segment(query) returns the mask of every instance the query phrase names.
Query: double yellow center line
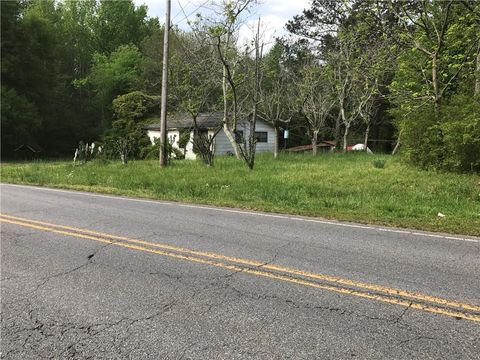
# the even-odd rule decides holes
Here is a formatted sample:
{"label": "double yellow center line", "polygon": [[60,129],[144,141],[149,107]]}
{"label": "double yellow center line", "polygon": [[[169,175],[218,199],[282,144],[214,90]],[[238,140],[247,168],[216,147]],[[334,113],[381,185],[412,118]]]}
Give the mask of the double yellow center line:
{"label": "double yellow center line", "polygon": [[84,229],[23,218],[0,213],[0,222],[7,223],[62,235],[90,240],[139,251],[180,259],[233,271],[296,284],[329,291],[402,306],[457,318],[480,322],[480,306],[432,296],[420,293],[373,284],[325,274],[314,273],[292,268],[271,264],[266,264],[258,261],[210,252],[198,251],[161,243],[151,242]]}

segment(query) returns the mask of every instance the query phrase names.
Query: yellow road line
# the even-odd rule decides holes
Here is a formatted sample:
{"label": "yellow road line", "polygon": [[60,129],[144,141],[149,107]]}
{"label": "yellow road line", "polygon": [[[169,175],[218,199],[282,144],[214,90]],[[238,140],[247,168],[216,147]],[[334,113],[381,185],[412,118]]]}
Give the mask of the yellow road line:
{"label": "yellow road line", "polygon": [[[0,221],[8,223],[69,236],[87,239],[122,247],[161,255],[208,265],[217,267],[233,271],[239,271],[250,274],[316,288],[326,290],[343,294],[347,294],[359,297],[413,308],[429,312],[473,321],[480,322],[480,315],[466,313],[459,311],[413,302],[412,301],[389,297],[378,294],[373,294],[352,289],[347,289],[326,284],[321,284],[311,281],[302,279],[294,278],[284,274],[276,274],[260,270],[236,265],[232,265],[200,258],[190,255],[177,254],[169,252],[126,243],[118,242],[85,234],[60,230],[49,227],[41,226],[19,221],[5,219],[0,217]],[[457,304],[463,304],[458,302],[453,302]]]}
{"label": "yellow road line", "polygon": [[297,269],[271,264],[265,264],[258,261],[224,255],[215,253],[192,250],[161,243],[155,243],[91,230],[61,225],[40,221],[17,217],[0,213],[0,217],[53,227],[70,230],[87,234],[96,235],[113,239],[169,250],[216,259],[239,263],[239,264],[257,267],[261,267],[268,270],[278,271],[294,275],[306,277],[317,280],[325,281],[347,286],[351,286],[384,293],[389,295],[406,297],[415,300],[431,302],[441,305],[455,307],[480,312],[480,306],[437,297],[410,291],[383,286],[339,277],[330,275],[314,273]]}

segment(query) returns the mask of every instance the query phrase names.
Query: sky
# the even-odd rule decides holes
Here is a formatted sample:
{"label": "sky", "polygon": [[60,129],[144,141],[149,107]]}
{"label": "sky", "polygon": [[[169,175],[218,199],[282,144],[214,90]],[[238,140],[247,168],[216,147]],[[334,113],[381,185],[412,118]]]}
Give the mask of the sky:
{"label": "sky", "polygon": [[[275,37],[284,35],[286,32],[284,27],[286,22],[294,17],[293,16],[301,13],[304,8],[308,8],[310,0],[263,0],[260,4],[255,7],[255,12],[251,14],[240,30],[240,43],[244,43],[248,39],[253,38],[253,25],[261,18],[264,40],[267,50]],[[208,13],[207,7],[211,0],[172,0],[171,19],[173,24],[185,30],[189,29],[187,19],[192,18],[198,13]],[[138,5],[144,4],[148,6],[148,15],[151,17],[158,17],[162,23],[165,17],[165,0],[133,0]]]}

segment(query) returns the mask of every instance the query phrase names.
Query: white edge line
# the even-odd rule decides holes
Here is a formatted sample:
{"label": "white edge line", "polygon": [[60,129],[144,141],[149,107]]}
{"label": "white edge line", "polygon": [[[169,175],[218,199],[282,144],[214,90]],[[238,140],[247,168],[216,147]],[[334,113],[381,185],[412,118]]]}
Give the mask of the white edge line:
{"label": "white edge line", "polygon": [[312,219],[286,215],[271,214],[260,212],[221,208],[219,207],[198,205],[156,200],[132,198],[119,195],[109,195],[82,191],[59,189],[44,187],[16,184],[0,183],[1,186],[8,186],[47,191],[65,193],[71,194],[105,198],[117,200],[123,200],[164,205],[217,211],[255,216],[269,217],[281,219],[316,223],[335,226],[363,229],[373,230],[394,233],[445,239],[452,240],[480,243],[480,239],[458,237],[445,235],[425,233],[414,231],[394,229],[395,228],[384,228],[372,226],[349,223],[316,219]]}

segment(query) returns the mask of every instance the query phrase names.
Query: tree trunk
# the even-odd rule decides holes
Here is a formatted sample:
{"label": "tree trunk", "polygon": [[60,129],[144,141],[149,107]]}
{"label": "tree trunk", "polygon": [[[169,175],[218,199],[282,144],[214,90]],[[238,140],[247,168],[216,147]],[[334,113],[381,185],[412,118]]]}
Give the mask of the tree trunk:
{"label": "tree trunk", "polygon": [[347,141],[348,137],[349,127],[347,124],[345,127],[345,131],[343,137],[343,151],[346,152],[347,150],[347,143],[348,145]]}
{"label": "tree trunk", "polygon": [[315,157],[317,154],[317,143],[318,131],[314,131],[313,134],[311,141],[312,143],[312,153]]}
{"label": "tree trunk", "polygon": [[121,156],[121,160],[123,165],[126,165],[128,162],[128,155],[126,153],[122,153]]}
{"label": "tree trunk", "polygon": [[402,133],[400,130],[397,140],[397,142],[392,152],[392,155],[395,155],[397,152],[400,146],[401,135]]}
{"label": "tree trunk", "polygon": [[279,131],[278,127],[275,126],[274,129],[274,151],[273,153],[275,160],[278,156],[278,152],[279,148],[278,139]]}
{"label": "tree trunk", "polygon": [[[227,86],[227,71],[225,65],[223,68],[222,91],[223,90],[224,114],[224,124],[223,128],[225,133],[233,148],[235,156],[239,161],[241,158],[241,152],[238,144],[236,141],[234,131],[237,129],[233,128],[234,129],[230,128],[228,121],[228,100],[227,91],[228,93]],[[237,124],[232,124],[235,125]]]}
{"label": "tree trunk", "polygon": [[337,149],[340,148],[341,140],[341,119],[342,117],[343,105],[341,101],[340,109],[338,115],[336,119],[335,126],[335,146]]}
{"label": "tree trunk", "polygon": [[364,144],[365,151],[367,151],[368,144],[368,140],[370,128],[370,123],[368,123],[367,126],[365,133]]}
{"label": "tree trunk", "polygon": [[235,156],[239,161],[241,158],[241,152],[238,144],[235,138],[234,129],[230,129],[226,123],[224,126],[224,131],[233,148]]}
{"label": "tree trunk", "polygon": [[479,40],[477,49],[476,64],[476,68],[475,87],[474,96],[478,98],[480,98],[480,40]]}
{"label": "tree trunk", "polygon": [[437,61],[437,55],[435,52],[432,56],[432,80],[434,103],[435,116],[438,118],[438,112],[439,114],[441,96],[440,92],[438,76]]}

